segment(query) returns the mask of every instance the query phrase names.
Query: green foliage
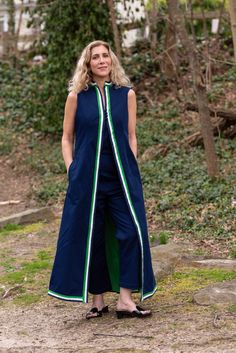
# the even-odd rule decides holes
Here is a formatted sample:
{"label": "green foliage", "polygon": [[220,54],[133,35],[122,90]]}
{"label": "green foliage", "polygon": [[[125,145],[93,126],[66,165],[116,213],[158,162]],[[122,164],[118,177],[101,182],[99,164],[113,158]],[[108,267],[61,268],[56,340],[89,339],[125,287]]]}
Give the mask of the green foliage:
{"label": "green foliage", "polygon": [[[152,219],[155,224],[162,224],[163,228],[174,233],[179,232],[187,236],[204,237],[215,237],[229,239],[233,236],[236,227],[234,219],[235,215],[235,209],[232,203],[232,198],[236,198],[235,178],[236,168],[233,162],[236,145],[236,140],[216,139],[216,145],[221,171],[221,177],[216,179],[209,178],[206,171],[204,150],[200,147],[190,148],[182,147],[179,142],[196,130],[192,130],[185,124],[175,101],[168,98],[160,104],[154,110],[150,109],[146,117],[138,120],[137,127],[138,142],[140,156],[148,149],[160,144],[171,146],[172,142],[176,146],[170,149],[165,157],[160,154],[141,163],[140,166],[145,195],[146,199],[154,199],[157,203],[151,203],[151,209]],[[225,80],[234,75],[234,70],[230,69],[230,74],[225,71]]]}
{"label": "green foliage", "polygon": [[236,259],[236,248],[235,247],[231,250],[230,255],[231,257],[235,259]]}
{"label": "green foliage", "polygon": [[39,201],[44,202],[44,203],[49,201],[50,200],[52,202],[59,199],[62,193],[64,193],[66,189],[66,185],[65,180],[59,181],[55,183],[55,179],[51,178],[44,178],[43,184],[41,186],[36,192],[36,195],[35,195],[38,199]]}
{"label": "green foliage", "polygon": [[[112,33],[110,25],[108,9],[105,2],[96,0],[86,1],[80,1],[78,7],[78,1],[74,0],[67,2],[63,0],[57,0],[52,2],[46,7],[36,7],[33,13],[32,25],[38,22],[39,16],[44,24],[43,34],[40,43],[35,52],[42,53],[46,56],[46,62],[41,66],[37,66],[32,69],[33,76],[29,92],[30,99],[27,103],[26,108],[28,120],[37,117],[37,124],[35,127],[37,130],[55,133],[62,129],[62,122],[64,106],[67,93],[67,84],[70,79],[78,57],[84,46],[94,39],[101,39],[112,42]],[[38,5],[46,2],[43,0],[38,0]]]}
{"label": "green foliage", "polygon": [[23,226],[21,225],[9,223],[0,230],[0,233],[3,233],[15,230],[19,230],[23,229]]}
{"label": "green foliage", "polygon": [[[43,32],[40,41],[35,43],[34,47],[30,53],[31,57],[36,54],[43,54],[45,58],[44,64],[29,66],[23,61],[18,61],[17,68],[13,69],[2,63],[0,65],[1,88],[3,101],[3,109],[9,111],[13,125],[18,127],[18,129],[24,130],[32,128],[36,131],[52,133],[57,139],[62,129],[63,115],[65,102],[67,94],[67,85],[73,73],[77,60],[82,50],[90,41],[100,39],[107,41],[113,44],[113,37],[108,9],[105,1],[93,0],[89,1],[81,0],[78,5],[78,0],[64,1],[65,0],[48,1],[48,6],[39,6],[46,3],[44,0],[38,0],[38,6],[30,13],[32,18],[30,26],[38,26],[43,23]],[[8,120],[8,116],[2,116],[1,120]]]}
{"label": "green foliage", "polygon": [[163,245],[168,243],[169,234],[167,232],[163,231],[159,233],[159,244]]}

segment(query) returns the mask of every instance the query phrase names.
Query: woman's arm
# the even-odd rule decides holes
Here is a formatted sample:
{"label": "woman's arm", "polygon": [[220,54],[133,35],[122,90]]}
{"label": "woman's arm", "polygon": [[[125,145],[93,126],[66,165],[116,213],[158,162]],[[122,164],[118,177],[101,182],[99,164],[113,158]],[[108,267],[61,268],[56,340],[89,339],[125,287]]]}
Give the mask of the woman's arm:
{"label": "woman's arm", "polygon": [[136,109],[137,111],[136,95],[135,93],[131,88],[128,93],[128,116],[129,118],[128,123],[128,127],[129,141],[130,147],[135,157],[137,158],[137,147],[136,128]]}
{"label": "woman's arm", "polygon": [[77,94],[73,92],[70,92],[68,96],[66,101],[64,114],[63,131],[62,142],[61,140],[62,146],[62,152],[67,171],[68,173],[68,169],[73,160],[73,156],[74,134],[74,128],[75,116],[77,105]]}

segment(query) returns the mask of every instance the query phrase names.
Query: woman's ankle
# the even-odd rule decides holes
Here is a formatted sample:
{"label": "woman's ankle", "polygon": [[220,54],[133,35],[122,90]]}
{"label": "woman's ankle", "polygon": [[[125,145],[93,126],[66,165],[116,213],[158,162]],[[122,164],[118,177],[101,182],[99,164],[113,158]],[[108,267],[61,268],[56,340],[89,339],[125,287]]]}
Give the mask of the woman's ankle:
{"label": "woman's ankle", "polygon": [[97,307],[100,311],[104,306],[104,301],[103,294],[98,294],[100,295],[94,295],[93,298],[93,307]]}

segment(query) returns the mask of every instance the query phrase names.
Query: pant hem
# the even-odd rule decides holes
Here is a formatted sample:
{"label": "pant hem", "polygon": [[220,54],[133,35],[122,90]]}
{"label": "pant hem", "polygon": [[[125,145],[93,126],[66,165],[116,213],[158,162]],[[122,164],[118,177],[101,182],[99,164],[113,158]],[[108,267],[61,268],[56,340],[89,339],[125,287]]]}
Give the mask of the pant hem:
{"label": "pant hem", "polygon": [[135,285],[123,283],[120,283],[120,287],[129,289],[134,290],[138,290],[139,286],[140,285]]}

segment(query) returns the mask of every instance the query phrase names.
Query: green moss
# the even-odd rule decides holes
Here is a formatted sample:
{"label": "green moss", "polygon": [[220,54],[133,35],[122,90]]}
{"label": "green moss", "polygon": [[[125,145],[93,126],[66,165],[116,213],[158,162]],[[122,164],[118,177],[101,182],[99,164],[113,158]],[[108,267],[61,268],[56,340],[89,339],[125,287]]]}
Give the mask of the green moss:
{"label": "green moss", "polygon": [[236,271],[229,271],[222,269],[207,269],[185,268],[181,268],[171,275],[159,282],[158,291],[159,289],[159,297],[166,301],[167,299],[171,299],[176,300],[184,295],[185,299],[191,301],[193,293],[198,290],[206,286],[217,282],[221,282],[225,280],[231,280],[236,278]]}

